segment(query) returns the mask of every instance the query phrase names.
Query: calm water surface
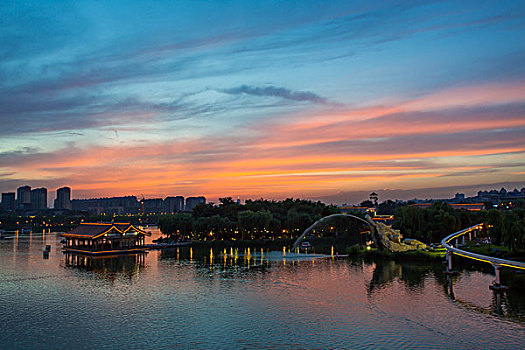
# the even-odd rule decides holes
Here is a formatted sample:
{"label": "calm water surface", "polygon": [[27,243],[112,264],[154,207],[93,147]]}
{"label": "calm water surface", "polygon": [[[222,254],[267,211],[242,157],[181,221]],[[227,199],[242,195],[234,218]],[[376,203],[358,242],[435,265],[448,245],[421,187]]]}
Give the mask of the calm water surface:
{"label": "calm water surface", "polygon": [[[510,291],[498,297],[487,288],[495,277],[486,273],[475,271],[464,271],[454,279],[451,291],[450,281],[441,272],[444,266],[378,261],[315,259],[290,253],[253,251],[243,252],[200,251],[187,249],[155,251],[148,254],[94,259],[62,254],[60,240],[55,234],[31,234],[0,241],[0,348],[73,349],[91,348],[168,349],[326,349],[393,348],[464,349],[525,348],[525,299],[520,291]],[[50,258],[43,260],[42,253],[45,243],[52,246]]]}

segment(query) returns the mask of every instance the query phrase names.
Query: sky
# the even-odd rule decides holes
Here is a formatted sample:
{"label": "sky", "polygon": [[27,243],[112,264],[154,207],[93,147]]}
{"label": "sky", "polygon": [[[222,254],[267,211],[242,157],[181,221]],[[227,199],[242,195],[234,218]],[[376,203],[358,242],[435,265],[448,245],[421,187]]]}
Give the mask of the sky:
{"label": "sky", "polygon": [[210,201],[225,196],[248,198],[321,198],[325,201],[343,201],[346,193],[401,191],[407,197],[426,190],[437,195],[453,195],[456,188],[485,189],[504,183],[525,186],[525,2],[515,1],[306,1],[6,1],[0,12],[0,192],[13,191],[19,186],[48,187],[51,197],[56,187],[71,186],[73,198],[128,195],[151,197],[205,195]]}

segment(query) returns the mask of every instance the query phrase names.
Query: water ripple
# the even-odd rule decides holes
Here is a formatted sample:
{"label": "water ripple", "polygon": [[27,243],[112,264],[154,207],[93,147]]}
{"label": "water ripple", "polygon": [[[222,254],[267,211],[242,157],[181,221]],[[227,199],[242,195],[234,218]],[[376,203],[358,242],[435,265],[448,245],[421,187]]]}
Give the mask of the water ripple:
{"label": "water ripple", "polygon": [[508,314],[504,318],[493,313],[494,298],[487,286],[491,276],[483,273],[466,273],[455,281],[455,300],[447,292],[447,281],[440,273],[442,267],[364,261],[293,259],[283,261],[282,251],[264,255],[269,259],[252,255],[251,259],[223,257],[213,260],[213,264],[203,256],[177,258],[165,252],[151,252],[141,266],[134,257],[90,261],[87,266],[69,266],[54,244],[50,260],[42,260],[41,252],[42,242],[24,242],[15,247],[10,243],[0,245],[0,316],[2,349],[46,348],[91,349],[143,349],[148,348],[171,349],[386,349],[461,349],[524,348],[524,327],[518,322],[509,322],[525,314],[519,305],[524,305],[523,297],[510,293],[504,294],[502,305]]}

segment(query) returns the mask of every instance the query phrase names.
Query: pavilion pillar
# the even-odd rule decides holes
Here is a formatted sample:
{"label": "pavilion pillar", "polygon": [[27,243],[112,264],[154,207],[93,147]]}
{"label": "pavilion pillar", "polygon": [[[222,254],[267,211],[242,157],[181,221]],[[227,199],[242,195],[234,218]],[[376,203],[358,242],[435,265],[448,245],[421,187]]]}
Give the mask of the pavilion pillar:
{"label": "pavilion pillar", "polygon": [[465,235],[462,235],[462,245],[465,245]]}

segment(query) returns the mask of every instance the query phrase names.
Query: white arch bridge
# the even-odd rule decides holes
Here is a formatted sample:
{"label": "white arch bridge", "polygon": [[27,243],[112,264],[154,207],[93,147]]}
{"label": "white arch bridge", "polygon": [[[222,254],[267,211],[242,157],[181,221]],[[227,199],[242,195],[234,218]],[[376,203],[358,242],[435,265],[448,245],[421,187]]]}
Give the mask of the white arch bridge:
{"label": "white arch bridge", "polygon": [[315,222],[302,233],[297,239],[292,246],[292,250],[295,250],[307,234],[311,231],[318,225],[332,218],[337,217],[348,217],[362,222],[368,225],[371,229],[371,234],[374,241],[379,245],[380,241],[377,236],[377,230],[373,223],[372,223],[367,220],[357,216],[349,214],[337,213],[339,214],[335,214],[329,215],[320,219]]}

